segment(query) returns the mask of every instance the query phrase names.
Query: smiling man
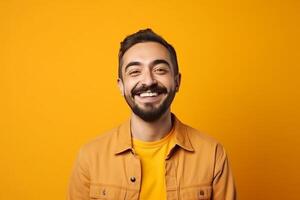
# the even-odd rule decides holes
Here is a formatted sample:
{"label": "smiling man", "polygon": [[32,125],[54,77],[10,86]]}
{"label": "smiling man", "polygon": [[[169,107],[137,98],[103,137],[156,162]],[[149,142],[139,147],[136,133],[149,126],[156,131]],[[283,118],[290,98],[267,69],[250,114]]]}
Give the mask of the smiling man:
{"label": "smiling man", "polygon": [[126,37],[121,44],[119,55],[119,70],[118,85],[122,94],[133,113],[128,121],[107,133],[103,134],[83,147],[80,151],[70,179],[68,194],[68,200],[113,199],[158,200],[186,200],[191,199],[236,200],[236,195],[234,182],[225,150],[216,140],[184,124],[171,112],[170,107],[176,93],[179,89],[181,77],[179,71],[175,49],[166,41],[150,29],[145,29]]}

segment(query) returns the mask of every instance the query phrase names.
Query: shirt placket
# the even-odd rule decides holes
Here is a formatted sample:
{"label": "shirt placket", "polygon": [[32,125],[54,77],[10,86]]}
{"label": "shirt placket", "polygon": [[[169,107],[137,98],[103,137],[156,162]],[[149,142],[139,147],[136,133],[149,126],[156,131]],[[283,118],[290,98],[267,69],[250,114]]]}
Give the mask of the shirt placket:
{"label": "shirt placket", "polygon": [[178,193],[177,188],[176,173],[174,163],[172,160],[173,159],[168,159],[166,160],[165,161],[165,176],[166,184],[167,196],[167,200],[178,200]]}
{"label": "shirt placket", "polygon": [[141,174],[142,176],[141,169],[141,162],[138,156],[131,152],[126,156],[125,164],[126,176],[127,181],[126,181],[128,186],[127,188],[126,195],[128,198],[129,199],[133,199],[138,200],[141,187]]}

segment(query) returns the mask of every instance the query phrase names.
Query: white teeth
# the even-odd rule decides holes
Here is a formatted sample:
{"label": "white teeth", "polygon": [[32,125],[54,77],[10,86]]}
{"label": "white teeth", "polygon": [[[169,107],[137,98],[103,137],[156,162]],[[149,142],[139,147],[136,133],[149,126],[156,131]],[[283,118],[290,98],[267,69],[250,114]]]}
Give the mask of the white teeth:
{"label": "white teeth", "polygon": [[141,92],[140,97],[151,97],[159,95],[158,94],[154,92],[155,93],[149,92],[144,92],[146,93],[142,93]]}

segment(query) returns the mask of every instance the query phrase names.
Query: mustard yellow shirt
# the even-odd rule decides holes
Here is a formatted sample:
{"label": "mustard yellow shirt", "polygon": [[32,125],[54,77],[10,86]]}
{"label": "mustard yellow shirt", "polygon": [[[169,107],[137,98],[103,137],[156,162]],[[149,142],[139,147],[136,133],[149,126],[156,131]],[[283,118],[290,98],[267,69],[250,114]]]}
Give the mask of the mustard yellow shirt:
{"label": "mustard yellow shirt", "polygon": [[135,139],[133,139],[133,146],[136,153],[139,157],[141,161],[142,169],[142,179],[140,196],[139,200],[166,200],[166,194],[165,171],[165,160],[170,150],[175,144],[174,137],[174,128],[165,137],[160,140],[152,142],[147,142]]}
{"label": "mustard yellow shirt", "polygon": [[[138,199],[141,192],[142,178],[142,169],[141,162],[138,156],[134,155],[133,142],[131,132],[130,120],[127,121],[116,128],[106,132],[82,147],[74,164],[69,183],[67,195],[67,200],[113,199],[113,200],[128,199]],[[174,132],[174,145],[165,162],[165,173],[166,191],[168,199],[176,199],[180,200],[195,199],[228,200],[237,200],[234,180],[227,154],[224,148],[219,142],[212,138],[183,123],[172,113]]]}

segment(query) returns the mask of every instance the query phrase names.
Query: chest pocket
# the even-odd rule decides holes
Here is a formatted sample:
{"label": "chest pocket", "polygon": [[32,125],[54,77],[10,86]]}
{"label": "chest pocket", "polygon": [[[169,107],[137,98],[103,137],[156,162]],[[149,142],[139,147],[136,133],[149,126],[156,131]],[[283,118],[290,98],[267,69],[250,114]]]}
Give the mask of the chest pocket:
{"label": "chest pocket", "polygon": [[212,191],[212,187],[210,186],[198,186],[200,187],[194,186],[196,187],[190,187],[182,189],[181,188],[180,195],[180,200],[210,200],[211,198]]}
{"label": "chest pocket", "polygon": [[120,187],[107,185],[91,185],[90,190],[90,200],[125,200],[126,190]]}

